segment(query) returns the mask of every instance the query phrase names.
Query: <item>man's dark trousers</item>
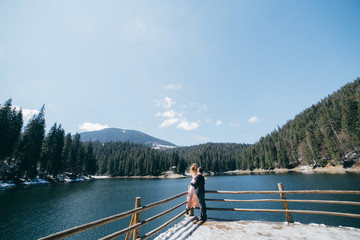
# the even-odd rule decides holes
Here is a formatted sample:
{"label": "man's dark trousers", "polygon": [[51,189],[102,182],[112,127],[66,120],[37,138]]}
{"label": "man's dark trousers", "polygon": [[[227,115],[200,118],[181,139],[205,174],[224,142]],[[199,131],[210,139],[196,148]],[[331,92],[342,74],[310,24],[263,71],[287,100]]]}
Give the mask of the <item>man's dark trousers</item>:
{"label": "man's dark trousers", "polygon": [[206,206],[205,197],[205,193],[201,193],[197,194],[197,195],[199,202],[201,214],[201,220],[206,221],[207,221]]}

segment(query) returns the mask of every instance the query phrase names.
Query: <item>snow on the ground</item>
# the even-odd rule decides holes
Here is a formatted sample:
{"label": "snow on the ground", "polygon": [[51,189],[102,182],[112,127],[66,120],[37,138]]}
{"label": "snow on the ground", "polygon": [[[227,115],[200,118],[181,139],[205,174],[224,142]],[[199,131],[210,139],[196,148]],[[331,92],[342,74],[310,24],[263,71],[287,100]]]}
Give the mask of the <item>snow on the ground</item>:
{"label": "snow on the ground", "polygon": [[30,185],[45,184],[50,182],[43,179],[37,178],[35,179],[34,179],[30,181],[26,181],[21,184],[25,185]]}
{"label": "snow on the ground", "polygon": [[4,182],[0,182],[0,189],[5,188],[3,189],[12,188],[16,186],[14,183]]}
{"label": "snow on the ground", "polygon": [[194,217],[188,217],[157,237],[156,240],[196,240],[235,239],[262,239],[313,239],[324,240],[335,239],[358,240],[360,239],[360,229],[349,227],[338,227],[326,226],[322,224],[308,224],[294,223],[290,224],[286,222],[282,223],[274,222],[244,221],[228,221],[210,220],[202,224],[194,224]]}
{"label": "snow on the ground", "polygon": [[98,179],[107,179],[111,177],[104,175],[106,176],[98,176],[92,175],[91,178]]}

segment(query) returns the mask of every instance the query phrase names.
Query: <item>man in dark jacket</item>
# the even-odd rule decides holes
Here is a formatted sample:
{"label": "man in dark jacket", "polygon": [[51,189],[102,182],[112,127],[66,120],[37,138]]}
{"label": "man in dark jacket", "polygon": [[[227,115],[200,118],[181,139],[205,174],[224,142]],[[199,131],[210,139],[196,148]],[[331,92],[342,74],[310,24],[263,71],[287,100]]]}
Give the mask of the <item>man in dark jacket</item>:
{"label": "man in dark jacket", "polygon": [[205,198],[205,179],[203,175],[203,168],[199,167],[198,170],[198,174],[195,178],[195,182],[190,184],[195,187],[195,192],[197,195],[199,202],[201,214],[201,218],[197,220],[199,220],[203,222],[207,221],[206,207]]}

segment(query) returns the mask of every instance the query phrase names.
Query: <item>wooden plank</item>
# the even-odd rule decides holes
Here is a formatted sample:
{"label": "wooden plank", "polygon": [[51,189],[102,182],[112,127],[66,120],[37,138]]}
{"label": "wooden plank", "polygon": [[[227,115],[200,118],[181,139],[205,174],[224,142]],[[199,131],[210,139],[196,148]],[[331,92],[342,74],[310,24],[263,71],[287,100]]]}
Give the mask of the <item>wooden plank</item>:
{"label": "wooden plank", "polygon": [[[360,202],[347,201],[343,201],[323,200],[312,200],[290,199],[286,199],[287,202],[302,203],[315,203],[334,204],[349,205],[353,205],[360,206]],[[252,199],[248,200],[230,199],[205,199],[206,201],[225,202],[282,202],[285,200],[275,199]]]}
{"label": "wooden plank", "polygon": [[[286,196],[283,192],[283,187],[281,183],[278,183],[278,187],[280,192],[280,197],[283,201],[282,200],[284,210],[289,210],[288,202],[286,200]],[[294,222],[292,216],[290,212],[285,212],[287,222],[289,223],[293,223]]]}
{"label": "wooden plank", "polygon": [[[134,222],[135,218],[133,214],[129,225],[129,227],[130,227],[134,225]],[[131,234],[131,232],[127,232],[125,238],[125,240],[130,240]]]}
{"label": "wooden plank", "polygon": [[[360,194],[360,191],[351,191],[333,190],[298,190],[294,191],[283,191],[283,193],[288,194],[353,194],[355,195]],[[206,193],[210,193],[227,194],[279,194],[282,192],[278,191],[225,191],[211,190],[207,190]]]}
{"label": "wooden plank", "polygon": [[[140,231],[140,227],[136,228],[133,232],[133,240],[136,240],[139,236]],[[136,224],[140,222],[140,212],[139,212],[135,214],[134,215],[134,224]],[[135,203],[135,208],[137,208],[141,207],[141,197],[137,197]]]}
{"label": "wooden plank", "polygon": [[249,212],[265,212],[284,213],[288,212],[293,213],[313,214],[327,215],[338,216],[347,217],[360,218],[360,214],[343,213],[339,212],[316,211],[304,210],[288,210],[268,209],[249,209],[231,208],[207,208],[207,210],[212,211],[210,210],[217,211],[230,211]]}

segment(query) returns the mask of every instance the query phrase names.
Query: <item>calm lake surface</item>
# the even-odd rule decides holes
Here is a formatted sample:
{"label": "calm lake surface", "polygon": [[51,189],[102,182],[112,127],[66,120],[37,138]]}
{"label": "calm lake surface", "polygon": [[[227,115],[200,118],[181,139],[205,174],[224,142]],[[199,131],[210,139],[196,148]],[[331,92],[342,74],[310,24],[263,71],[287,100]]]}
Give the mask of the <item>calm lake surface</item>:
{"label": "calm lake surface", "polygon": [[[141,196],[143,205],[151,203],[170,197],[187,190],[190,178],[182,179],[110,179],[85,182],[51,184],[29,187],[21,187],[9,190],[0,191],[0,239],[36,239],[43,236],[129,210],[134,208],[135,198]],[[232,190],[236,191],[251,190],[278,190],[277,183],[282,183],[285,190],[360,190],[360,174],[339,174],[333,175],[321,174],[306,175],[305,174],[285,174],[250,175],[230,176],[208,176],[206,182],[206,190]],[[208,211],[208,218],[243,220],[274,221],[285,222],[285,215],[278,213],[257,213]],[[308,223],[322,223],[335,226],[348,226],[360,228],[360,219],[319,215],[292,214],[295,222]],[[98,239],[129,225],[130,218],[126,218],[66,239]],[[335,211],[360,214],[360,206],[349,206],[326,204],[307,204],[289,203],[290,209],[302,209],[326,211]],[[227,203],[207,202],[208,207],[261,208],[282,208],[282,203]],[[206,198],[246,199],[269,198],[279,198],[278,194],[274,195],[229,195],[207,194]],[[186,200],[186,195],[174,201],[141,213],[142,220],[161,212],[181,202]],[[176,215],[186,207],[184,206],[170,214],[155,221],[141,228],[140,236],[153,229]],[[360,201],[360,195],[317,195],[317,198],[333,200]],[[287,195],[287,199],[315,199],[314,195],[292,195]],[[199,211],[195,209],[195,215],[199,215]]]}

